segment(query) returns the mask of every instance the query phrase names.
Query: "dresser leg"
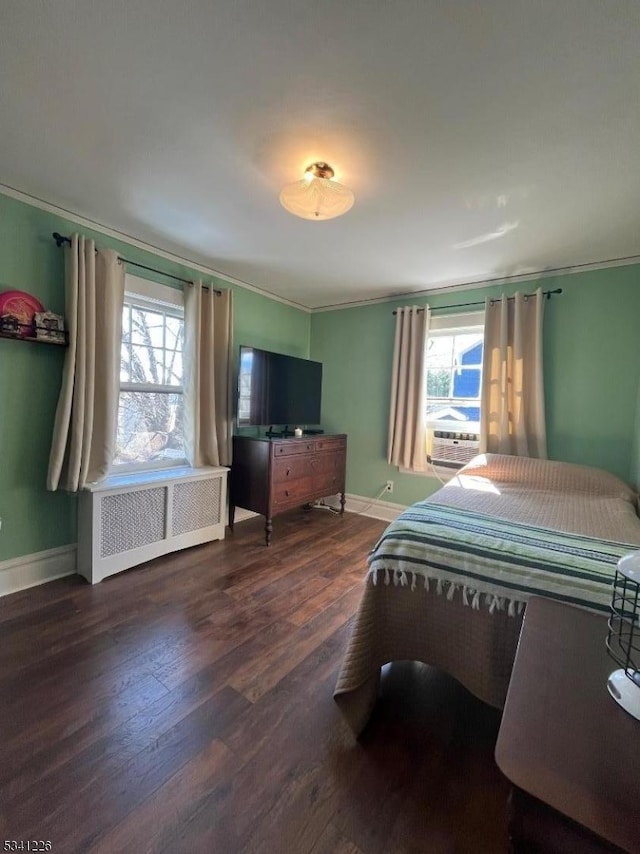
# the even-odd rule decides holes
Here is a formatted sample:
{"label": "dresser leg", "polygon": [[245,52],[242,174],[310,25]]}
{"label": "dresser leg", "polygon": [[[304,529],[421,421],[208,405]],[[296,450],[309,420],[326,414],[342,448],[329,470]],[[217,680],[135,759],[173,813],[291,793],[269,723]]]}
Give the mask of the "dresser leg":
{"label": "dresser leg", "polygon": [[230,504],[229,507],[229,527],[231,531],[232,533],[234,529],[235,509],[235,505]]}
{"label": "dresser leg", "polygon": [[265,540],[266,546],[270,545],[271,538],[273,527],[271,518],[267,516],[265,524]]}
{"label": "dresser leg", "polygon": [[343,491],[340,495],[340,515],[343,515],[345,511],[346,497],[345,493]]}

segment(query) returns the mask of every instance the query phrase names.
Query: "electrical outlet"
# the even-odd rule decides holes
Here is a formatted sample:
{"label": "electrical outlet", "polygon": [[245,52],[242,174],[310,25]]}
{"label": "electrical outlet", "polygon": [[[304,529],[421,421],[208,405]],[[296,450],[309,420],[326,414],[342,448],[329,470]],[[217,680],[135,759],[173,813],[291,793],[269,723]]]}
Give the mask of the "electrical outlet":
{"label": "electrical outlet", "polygon": [[394,486],[394,482],[391,480],[387,480],[386,485],[386,492],[393,493]]}

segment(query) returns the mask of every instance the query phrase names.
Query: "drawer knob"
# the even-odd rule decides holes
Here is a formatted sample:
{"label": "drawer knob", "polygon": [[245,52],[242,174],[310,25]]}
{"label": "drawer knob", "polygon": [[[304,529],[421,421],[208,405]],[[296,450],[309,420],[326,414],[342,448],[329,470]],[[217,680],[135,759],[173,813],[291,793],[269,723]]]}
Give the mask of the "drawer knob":
{"label": "drawer knob", "polygon": [[285,496],[288,497],[289,495],[289,490],[285,490]]}
{"label": "drawer knob", "polygon": [[288,469],[286,471],[286,476],[288,477],[290,475],[291,471],[292,470]]}

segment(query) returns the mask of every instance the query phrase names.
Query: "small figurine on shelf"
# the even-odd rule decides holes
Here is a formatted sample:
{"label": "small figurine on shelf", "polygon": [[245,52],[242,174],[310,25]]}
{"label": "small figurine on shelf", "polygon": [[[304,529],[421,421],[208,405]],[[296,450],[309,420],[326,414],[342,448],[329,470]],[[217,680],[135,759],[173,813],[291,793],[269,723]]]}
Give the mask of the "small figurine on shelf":
{"label": "small figurine on shelf", "polygon": [[8,313],[0,315],[0,332],[4,334],[11,335],[18,337],[21,332],[21,326],[20,319],[16,316]]}
{"label": "small figurine on shelf", "polygon": [[65,344],[64,318],[52,312],[46,311],[44,312],[36,312],[34,317],[35,325],[36,338],[44,340],[60,342]]}

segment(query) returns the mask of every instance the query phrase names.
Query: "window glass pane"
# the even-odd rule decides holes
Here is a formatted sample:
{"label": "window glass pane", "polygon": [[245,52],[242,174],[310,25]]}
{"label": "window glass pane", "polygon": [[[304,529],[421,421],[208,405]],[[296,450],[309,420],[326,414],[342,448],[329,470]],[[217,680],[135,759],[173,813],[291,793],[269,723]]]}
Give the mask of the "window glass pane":
{"label": "window glass pane", "polygon": [[181,460],[185,458],[183,436],[184,406],[182,394],[169,394],[150,392],[120,392],[115,464],[156,462],[166,460]]}
{"label": "window glass pane", "polygon": [[136,383],[143,383],[164,384],[164,351],[160,349],[133,344],[131,348],[131,382]]}
{"label": "window glass pane", "polygon": [[122,326],[123,340],[130,340],[130,305],[124,302],[123,309]]}
{"label": "window glass pane", "polygon": [[170,316],[166,316],[166,340],[165,347],[170,350],[183,350],[184,321],[182,319]]}
{"label": "window glass pane", "polygon": [[456,364],[471,365],[476,365],[478,366],[482,364],[483,334],[479,333],[467,333],[456,335],[454,341],[454,357]]}
{"label": "window glass pane", "polygon": [[133,305],[131,313],[132,333],[132,343],[155,347],[164,347],[164,314],[142,309]]}
{"label": "window glass pane", "polygon": [[249,422],[251,411],[251,387],[253,356],[253,350],[244,350],[241,354],[239,373],[238,419],[240,424]]}
{"label": "window glass pane", "polygon": [[429,338],[427,344],[427,363],[428,367],[451,367],[453,360],[453,336],[446,335],[434,336]]}
{"label": "window glass pane", "polygon": [[121,359],[120,378],[120,382],[131,382],[130,373],[130,361],[131,359],[130,346],[123,340],[121,347]]}
{"label": "window glass pane", "polygon": [[183,378],[183,357],[181,351],[165,351],[165,384],[168,385],[182,386]]}
{"label": "window glass pane", "polygon": [[462,368],[454,371],[453,382],[453,398],[479,398],[480,394],[480,386],[481,368]]}
{"label": "window glass pane", "polygon": [[450,396],[451,382],[451,377],[452,373],[451,369],[429,369],[427,371],[427,398],[440,397],[448,398]]}

